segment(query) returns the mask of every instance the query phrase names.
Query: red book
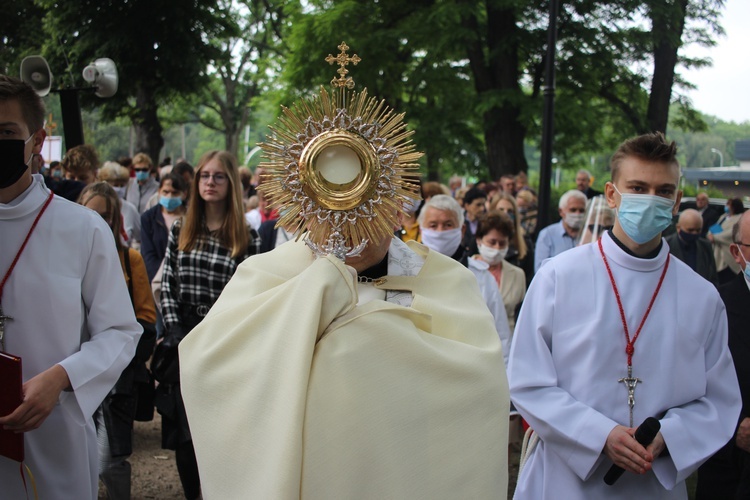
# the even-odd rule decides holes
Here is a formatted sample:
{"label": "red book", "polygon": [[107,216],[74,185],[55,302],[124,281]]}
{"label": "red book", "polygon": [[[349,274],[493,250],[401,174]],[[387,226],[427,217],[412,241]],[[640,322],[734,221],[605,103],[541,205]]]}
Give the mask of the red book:
{"label": "red book", "polygon": [[[22,361],[19,357],[0,351],[0,388],[0,416],[5,416],[13,412],[23,401]],[[23,434],[5,430],[0,427],[0,455],[4,456],[22,463],[24,459],[24,443]]]}

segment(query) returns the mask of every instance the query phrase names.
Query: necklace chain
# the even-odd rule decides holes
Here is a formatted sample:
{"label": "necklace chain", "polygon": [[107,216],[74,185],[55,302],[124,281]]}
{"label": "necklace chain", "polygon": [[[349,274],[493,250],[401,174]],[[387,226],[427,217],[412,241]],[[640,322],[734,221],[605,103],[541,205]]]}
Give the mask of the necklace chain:
{"label": "necklace chain", "polygon": [[358,275],[357,280],[359,283],[368,284],[380,285],[386,282],[386,278],[384,277],[377,278],[373,278],[365,276],[359,276]]}
{"label": "necklace chain", "polygon": [[671,256],[668,253],[666,261],[656,288],[652,296],[645,313],[634,335],[631,339],[621,298],[614,277],[603,249],[601,237],[598,242],[599,249],[608,274],[617,302],[626,338],[626,350],[628,366],[632,366],[632,357],[634,353],[634,345],[641,332],[644,325],[651,311],[653,305],[658,295],[669,266]]}
{"label": "necklace chain", "polygon": [[[34,220],[22,244],[14,258],[11,264],[0,283],[0,304],[1,303],[4,287],[16,265],[40,219],[51,202],[54,195],[51,191],[49,196]],[[11,317],[3,314],[2,309],[0,305],[0,350],[5,350],[4,339],[4,328],[6,319],[12,319]]]}

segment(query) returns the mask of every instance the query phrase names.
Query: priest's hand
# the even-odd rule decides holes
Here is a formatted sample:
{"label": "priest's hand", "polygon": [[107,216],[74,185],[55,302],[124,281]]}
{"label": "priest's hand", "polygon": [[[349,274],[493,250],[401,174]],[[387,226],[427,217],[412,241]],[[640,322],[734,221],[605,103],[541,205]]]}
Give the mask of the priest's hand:
{"label": "priest's hand", "polygon": [[750,418],[745,418],[741,421],[737,430],[736,442],[736,446],[741,449],[747,452],[750,452]]}
{"label": "priest's hand", "polygon": [[[634,436],[636,429],[618,425],[610,433],[607,438],[603,452],[616,465],[625,470],[638,474],[643,474],[651,469],[651,463],[654,458],[653,454],[637,442]],[[662,450],[663,448],[663,438],[662,441]]]}
{"label": "priest's hand", "polygon": [[20,406],[9,415],[0,418],[0,424],[4,429],[16,432],[25,432],[33,430],[41,426],[56,405],[61,392],[71,385],[66,371],[59,365],[55,365],[27,381],[23,386],[24,399]]}

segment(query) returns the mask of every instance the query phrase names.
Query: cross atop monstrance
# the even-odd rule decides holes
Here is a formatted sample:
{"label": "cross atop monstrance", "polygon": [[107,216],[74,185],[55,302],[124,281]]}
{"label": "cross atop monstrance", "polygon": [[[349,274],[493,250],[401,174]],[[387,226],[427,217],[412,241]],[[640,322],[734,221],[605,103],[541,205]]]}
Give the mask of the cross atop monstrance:
{"label": "cross atop monstrance", "polygon": [[326,57],[325,61],[331,64],[337,63],[340,67],[337,72],[340,76],[337,78],[332,79],[331,84],[335,87],[345,87],[351,90],[354,86],[354,80],[350,77],[346,77],[349,71],[345,67],[350,63],[357,65],[361,60],[355,53],[351,57],[346,54],[350,47],[343,41],[337,48],[341,51],[336,57],[330,54]]}

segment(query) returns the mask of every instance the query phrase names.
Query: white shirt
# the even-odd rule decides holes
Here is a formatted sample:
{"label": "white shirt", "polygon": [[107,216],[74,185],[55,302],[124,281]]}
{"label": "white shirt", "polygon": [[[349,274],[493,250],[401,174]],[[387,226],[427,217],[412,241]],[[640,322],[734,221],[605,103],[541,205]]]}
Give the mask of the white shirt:
{"label": "white shirt", "polygon": [[120,199],[122,208],[121,209],[123,220],[123,228],[128,238],[128,242],[125,242],[126,246],[139,250],[141,241],[141,218],[137,208],[130,202],[124,199]]}
{"label": "white shirt", "polygon": [[[141,332],[132,309],[111,231],[99,214],[56,196],[41,218],[5,287],[2,298],[3,311],[14,318],[6,322],[6,351],[22,357],[24,382],[59,363],[67,371],[72,390],[62,392],[58,403],[41,427],[25,434],[26,463],[35,475],[39,498],[60,498],[93,499],[97,498],[98,470],[95,429],[92,415],[132,358]],[[49,194],[40,175],[35,174],[31,186],[11,203],[0,205],[0,272],[5,273],[19,249],[33,221]],[[0,456],[0,484],[3,498],[26,498],[17,463]]]}
{"label": "white shirt", "polygon": [[477,279],[481,293],[494,319],[497,332],[502,344],[504,362],[507,370],[512,336],[504,303],[497,283],[492,275],[488,270],[489,266],[486,262],[476,259],[468,258],[468,267],[474,274]]}
{"label": "white shirt", "polygon": [[257,231],[262,223],[260,211],[256,208],[249,211],[245,213],[245,219],[248,225],[253,229]]}
{"label": "white shirt", "polygon": [[[617,303],[597,244],[587,244],[559,255],[542,266],[530,286],[517,323],[510,359],[509,375],[512,401],[542,440],[530,456],[518,480],[516,499],[558,498],[562,490],[566,499],[585,498],[687,498],[684,479],[733,436],[741,404],[736,375],[727,344],[727,322],[725,308],[715,288],[673,257],[656,300],[635,346],[632,375],[641,379],[635,390],[634,426],[651,416],[660,419],[662,435],[670,454],[656,459],[650,472],[641,476],[626,472],[614,486],[607,486],[602,478],[613,463],[602,453],[609,432],[618,424],[629,426],[628,392],[619,379],[627,375],[626,341]],[[670,251],[664,242],[657,258],[641,259],[624,252],[606,233],[601,240],[621,296],[631,336],[635,333],[648,306]]]}

